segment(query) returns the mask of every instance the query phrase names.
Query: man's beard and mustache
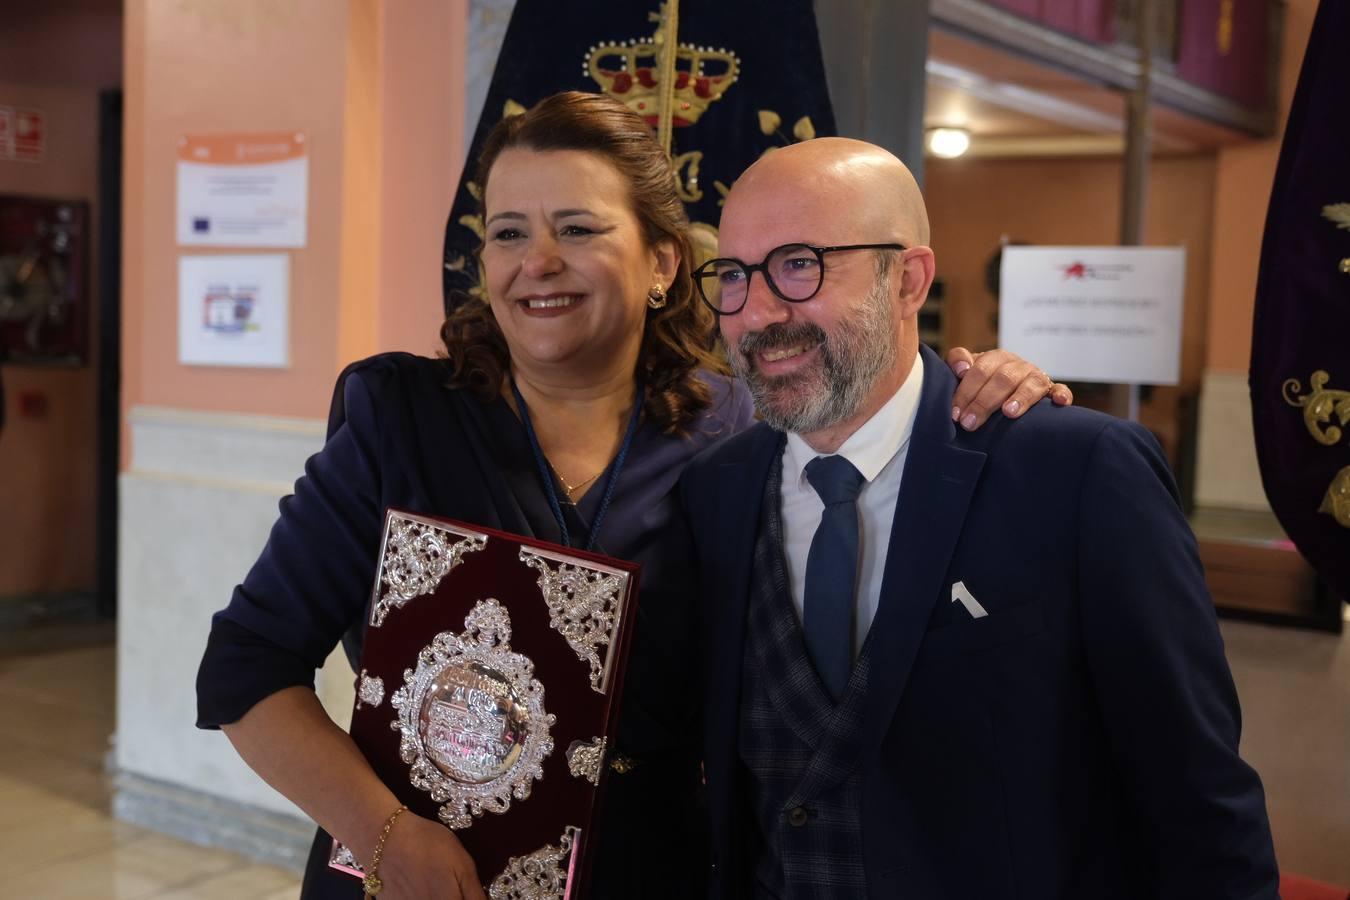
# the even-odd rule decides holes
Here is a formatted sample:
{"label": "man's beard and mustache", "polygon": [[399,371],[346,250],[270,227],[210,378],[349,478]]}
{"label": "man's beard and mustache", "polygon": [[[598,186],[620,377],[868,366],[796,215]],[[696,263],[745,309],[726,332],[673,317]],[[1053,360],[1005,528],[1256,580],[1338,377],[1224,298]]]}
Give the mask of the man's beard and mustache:
{"label": "man's beard and mustache", "polygon": [[[727,355],[734,373],[745,381],[761,419],[778,430],[809,434],[843,422],[858,413],[879,378],[896,364],[898,352],[888,280],[884,277],[876,282],[866,299],[850,317],[840,320],[831,336],[814,323],[772,324],[762,331],[744,334],[734,350],[727,346]],[[781,377],[763,376],[753,361],[762,352],[799,346],[819,347],[821,363]]]}

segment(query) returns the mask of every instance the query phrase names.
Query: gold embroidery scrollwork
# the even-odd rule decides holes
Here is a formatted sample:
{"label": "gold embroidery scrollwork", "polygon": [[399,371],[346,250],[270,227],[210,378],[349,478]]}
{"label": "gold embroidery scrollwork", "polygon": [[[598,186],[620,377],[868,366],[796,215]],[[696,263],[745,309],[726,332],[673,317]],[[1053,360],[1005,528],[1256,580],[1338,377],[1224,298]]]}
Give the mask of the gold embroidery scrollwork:
{"label": "gold embroidery scrollwork", "polygon": [[1342,427],[1350,425],[1350,391],[1329,390],[1325,387],[1331,376],[1324,370],[1317,370],[1310,376],[1310,391],[1302,395],[1302,383],[1297,379],[1288,379],[1283,383],[1282,392],[1285,402],[1292,406],[1302,408],[1304,423],[1314,439],[1326,446],[1332,446],[1341,440],[1343,428],[1330,424],[1333,416],[1337,419]]}
{"label": "gold embroidery scrollwork", "polygon": [[[1344,202],[1325,205],[1322,212],[1323,217],[1334,224],[1339,229],[1350,231],[1350,203]],[[1338,269],[1341,274],[1350,274],[1350,257],[1340,259]]]}
{"label": "gold embroidery scrollwork", "polygon": [[1350,529],[1350,465],[1338,471],[1317,511],[1331,515],[1340,526]]}
{"label": "gold embroidery scrollwork", "polygon": [[672,165],[677,175],[676,182],[677,193],[682,201],[688,203],[696,202],[702,199],[704,194],[699,185],[700,166],[703,156],[703,151],[691,151],[674,156],[672,160]]}
{"label": "gold embroidery scrollwork", "polygon": [[[1326,370],[1316,370],[1310,377],[1310,391],[1303,395],[1301,382],[1297,379],[1287,379],[1282,386],[1283,398],[1289,405],[1302,408],[1304,423],[1312,437],[1324,446],[1332,446],[1339,442],[1345,433],[1343,429],[1350,425],[1350,391],[1326,389],[1330,377]],[[1341,527],[1350,528],[1350,465],[1339,470],[1330,484],[1318,511],[1332,516]],[[1332,424],[1333,417],[1340,425]]]}

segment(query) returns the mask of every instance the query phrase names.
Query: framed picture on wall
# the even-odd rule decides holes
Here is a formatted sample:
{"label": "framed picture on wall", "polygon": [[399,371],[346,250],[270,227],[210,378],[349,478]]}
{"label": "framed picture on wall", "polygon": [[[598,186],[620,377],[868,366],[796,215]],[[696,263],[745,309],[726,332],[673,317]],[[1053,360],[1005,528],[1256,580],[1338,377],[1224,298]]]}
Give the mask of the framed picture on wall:
{"label": "framed picture on wall", "polygon": [[79,366],[87,361],[90,329],[89,248],[90,210],[86,201],[0,195],[0,356],[11,362]]}

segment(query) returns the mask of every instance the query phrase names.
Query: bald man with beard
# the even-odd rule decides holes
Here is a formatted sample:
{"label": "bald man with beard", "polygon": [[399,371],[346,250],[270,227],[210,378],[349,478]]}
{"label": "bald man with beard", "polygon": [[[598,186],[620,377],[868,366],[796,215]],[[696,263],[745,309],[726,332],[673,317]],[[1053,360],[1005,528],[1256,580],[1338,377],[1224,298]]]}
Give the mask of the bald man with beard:
{"label": "bald man with beard", "polygon": [[1260,779],[1238,756],[1239,707],[1200,563],[1166,461],[1144,428],[1090,411],[1037,405],[1016,421],[997,417],[977,433],[956,426],[951,372],[917,338],[917,316],[936,273],[923,197],[903,163],[879,147],[838,138],[805,142],[767,154],[741,177],[725,202],[718,258],[695,273],[703,299],[716,310],[730,362],[750,387],[763,422],[707,451],[687,468],[681,487],[700,561],[701,632],[706,637],[706,770],[712,831],[713,896],[728,898],[905,898],[909,900],[1103,900],[1147,898],[1278,898],[1277,873]]}

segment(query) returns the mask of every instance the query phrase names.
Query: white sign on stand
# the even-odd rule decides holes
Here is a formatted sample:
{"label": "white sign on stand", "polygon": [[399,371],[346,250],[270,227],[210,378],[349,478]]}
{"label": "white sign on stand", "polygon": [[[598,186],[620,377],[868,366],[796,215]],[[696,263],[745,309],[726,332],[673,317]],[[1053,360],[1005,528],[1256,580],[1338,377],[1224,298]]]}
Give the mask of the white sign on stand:
{"label": "white sign on stand", "polygon": [[280,132],[214,135],[190,135],[179,138],[177,169],[177,238],[180,246],[304,248],[307,238],[308,148],[303,133]]}
{"label": "white sign on stand", "polygon": [[1177,384],[1179,379],[1181,332],[1186,251],[1178,247],[1040,247],[1008,246],[1003,249],[1000,286],[999,345],[1037,363],[1057,379],[1129,384]]}
{"label": "white sign on stand", "polygon": [[179,360],[180,364],[280,368],[289,365],[289,257],[284,254],[184,256],[179,259]]}

